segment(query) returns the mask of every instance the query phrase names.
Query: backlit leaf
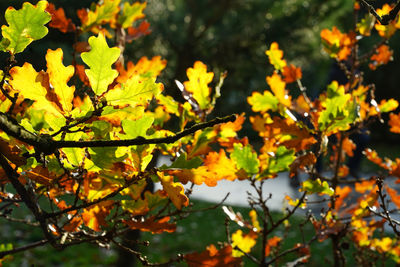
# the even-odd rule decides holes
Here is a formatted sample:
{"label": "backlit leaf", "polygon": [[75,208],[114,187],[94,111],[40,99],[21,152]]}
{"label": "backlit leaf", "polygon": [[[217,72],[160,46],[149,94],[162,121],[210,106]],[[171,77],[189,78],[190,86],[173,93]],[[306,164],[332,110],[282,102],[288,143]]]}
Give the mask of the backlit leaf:
{"label": "backlit leaf", "polygon": [[48,29],[44,25],[51,20],[51,15],[44,11],[49,3],[46,1],[40,1],[34,6],[26,1],[20,10],[16,10],[12,7],[9,7],[6,11],[5,18],[9,26],[4,25],[1,27],[3,38],[9,40],[9,44],[5,49],[14,54],[22,52],[31,42],[43,38],[48,33]]}
{"label": "backlit leaf", "polygon": [[84,209],[82,213],[82,218],[85,225],[95,231],[99,231],[101,230],[101,226],[107,226],[106,218],[110,212],[111,209],[115,201],[111,200],[106,200],[104,201],[103,201],[98,204],[93,205],[88,208]]}
{"label": "backlit leaf", "polygon": [[268,91],[264,91],[263,95],[262,95],[258,92],[254,92],[253,91],[252,96],[248,97],[248,102],[251,106],[253,111],[256,112],[265,112],[269,110],[275,111],[279,102],[279,100],[273,95]]}
{"label": "backlit leaf", "polygon": [[188,197],[184,194],[184,188],[182,184],[178,182],[174,182],[172,176],[168,176],[163,174],[164,173],[159,172],[158,175],[164,190],[167,192],[168,196],[174,205],[178,210],[181,210],[183,206],[188,206],[189,202],[189,201]]}
{"label": "backlit leaf", "polygon": [[390,127],[390,131],[394,133],[400,133],[400,114],[395,114],[391,113],[390,116],[390,118],[388,124]]}
{"label": "backlit leaf", "polygon": [[290,106],[291,102],[291,100],[287,93],[285,89],[285,82],[282,80],[280,75],[275,72],[272,76],[268,76],[266,79],[267,82],[275,96],[282,105],[286,106]]}
{"label": "backlit leaf", "polygon": [[185,254],[184,258],[189,267],[205,267],[203,266],[212,267],[223,267],[227,266],[234,267],[238,267],[242,266],[242,262],[241,258],[236,258],[232,256],[232,248],[230,245],[226,245],[218,250],[214,245],[209,245],[206,250],[201,253],[197,253]]}
{"label": "backlit leaf", "polygon": [[319,179],[313,180],[309,179],[303,182],[300,191],[307,191],[308,194],[318,193],[321,194],[326,194],[330,196],[331,196],[334,194],[334,190],[328,186],[330,185],[325,181],[321,182],[322,181],[318,178]]}
{"label": "backlit leaf", "polygon": [[98,34],[98,29],[93,27],[95,27],[105,23],[109,23],[114,27],[116,20],[116,16],[120,10],[119,6],[120,4],[120,0],[105,0],[100,3],[96,5],[94,11],[90,10],[89,12],[81,11],[81,15],[77,15],[80,17],[82,24],[82,30],[87,31],[91,30]]}
{"label": "backlit leaf", "polygon": [[127,2],[125,2],[122,9],[122,13],[118,18],[118,22],[123,28],[127,28],[131,26],[132,26],[133,22],[144,17],[143,11],[146,6],[146,2],[143,3],[137,2],[130,4]]}
{"label": "backlit leaf", "polygon": [[301,68],[295,66],[291,64],[290,66],[285,66],[282,71],[282,73],[284,77],[284,81],[287,83],[291,83],[297,81],[297,80],[302,78],[302,73]]}
{"label": "backlit leaf", "polygon": [[267,240],[267,244],[265,246],[265,255],[268,256],[270,255],[271,251],[271,249],[275,247],[281,242],[282,238],[278,237],[279,236],[275,236],[273,237],[272,237]]}
{"label": "backlit leaf", "polygon": [[120,54],[120,49],[117,47],[109,48],[103,34],[99,33],[98,37],[93,36],[89,38],[89,44],[92,51],[83,53],[81,55],[82,60],[88,65],[90,69],[86,69],[85,72],[89,79],[92,89],[96,95],[100,95],[104,93],[108,88],[108,87],[118,75],[117,71],[111,68],[111,66],[118,58]]}
{"label": "backlit leaf", "polygon": [[214,72],[207,72],[207,66],[203,63],[197,60],[194,64],[193,68],[187,68],[187,74],[189,81],[184,82],[185,89],[192,94],[194,99],[199,103],[200,109],[207,109],[210,104],[210,93],[211,89],[207,86],[212,80],[214,76]]}
{"label": "backlit leaf", "polygon": [[[233,249],[232,254],[233,257],[240,257],[244,255],[244,253],[242,252],[249,253],[256,243],[256,241],[257,235],[253,232],[252,231],[248,234],[244,234],[242,230],[237,230],[236,232],[232,234],[232,245]],[[239,248],[240,250],[236,249],[234,248]]]}
{"label": "backlit leaf", "polygon": [[143,231],[149,231],[153,233],[157,233],[168,232],[170,233],[175,232],[176,228],[176,224],[172,223],[169,223],[170,217],[167,216],[162,218],[158,220],[154,217],[151,217],[142,222],[143,221],[138,221],[132,220],[128,221],[126,220],[122,221],[132,229],[137,229]]}
{"label": "backlit leaf", "polygon": [[56,9],[54,5],[51,2],[45,10],[51,14],[51,21],[49,24],[50,27],[58,29],[62,32],[64,33],[71,32],[76,30],[76,26],[75,25],[72,21],[71,19],[66,18],[65,12],[63,8],[60,8]]}
{"label": "backlit leaf", "polygon": [[106,99],[109,104],[115,106],[124,106],[128,105],[135,106],[141,104],[147,104],[154,96],[159,94],[163,88],[162,84],[155,82],[155,78],[142,78],[138,75],[135,75],[128,80],[123,84],[117,86],[113,89],[108,91],[105,96]]}
{"label": "backlit leaf", "polygon": [[286,62],[283,58],[283,53],[279,48],[279,47],[278,43],[274,42],[273,42],[270,47],[270,49],[265,52],[269,59],[270,64],[271,64],[274,66],[275,70],[281,70],[286,66]]}
{"label": "backlit leaf", "polygon": [[146,137],[146,132],[152,125],[154,121],[154,117],[147,116],[143,116],[142,118],[133,121],[131,120],[123,120],[122,123],[122,127],[127,135],[128,138],[131,139],[135,138],[139,136]]}
{"label": "backlit leaf", "polygon": [[[261,174],[260,175],[261,177],[265,176],[270,177],[274,176],[278,173],[284,171],[288,171],[290,168],[290,166],[295,159],[296,157],[293,155],[295,154],[294,150],[290,149],[288,149],[284,146],[279,146],[275,153],[270,157],[266,159],[267,162],[265,163],[267,166],[266,170]],[[262,161],[261,164],[263,164]]]}
{"label": "backlit leaf", "polygon": [[47,72],[49,75],[49,80],[54,89],[54,91],[57,96],[58,100],[61,104],[64,111],[68,113],[72,111],[72,101],[74,97],[75,86],[68,86],[67,83],[74,74],[74,67],[70,65],[70,66],[65,67],[62,62],[63,58],[63,52],[60,47],[56,50],[48,50],[46,56],[47,68]]}
{"label": "backlit leaf", "polygon": [[234,144],[234,151],[230,154],[231,158],[235,161],[236,164],[238,169],[243,169],[250,175],[258,173],[259,169],[259,161],[257,157],[257,153],[253,152],[253,151],[250,145],[248,145],[244,147],[240,144]]}
{"label": "backlit leaf", "polygon": [[356,26],[358,31],[361,35],[368,36],[370,36],[370,33],[375,23],[375,18],[372,14],[368,13],[367,13]]}
{"label": "backlit leaf", "polygon": [[28,63],[24,63],[23,67],[14,67],[10,70],[10,74],[12,78],[10,81],[10,85],[12,86],[15,91],[19,92],[19,97],[24,98],[30,99],[35,101],[34,107],[40,110],[46,110],[46,112],[52,113],[57,115],[61,115],[55,103],[51,102],[47,99],[48,89],[48,78],[45,73],[41,72],[36,72],[32,65]]}
{"label": "backlit leaf", "polygon": [[350,101],[352,95],[345,93],[343,86],[339,86],[337,82],[335,81],[328,86],[327,93],[327,97],[323,104],[325,108],[321,113],[318,119],[318,123],[320,130],[328,132],[328,133],[337,131],[338,130],[347,130],[350,126],[350,124],[354,122],[356,118],[356,108],[354,105],[353,101]]}
{"label": "backlit leaf", "polygon": [[371,56],[370,60],[372,61],[369,65],[370,69],[375,70],[377,67],[388,63],[388,62],[393,60],[393,51],[391,50],[390,49],[388,45],[383,44],[376,49],[375,53]]}

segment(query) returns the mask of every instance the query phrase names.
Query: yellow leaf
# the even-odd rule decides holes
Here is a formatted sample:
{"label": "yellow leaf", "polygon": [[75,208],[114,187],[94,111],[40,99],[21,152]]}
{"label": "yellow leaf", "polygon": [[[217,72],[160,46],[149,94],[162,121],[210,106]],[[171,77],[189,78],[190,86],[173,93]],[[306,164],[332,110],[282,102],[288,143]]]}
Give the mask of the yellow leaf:
{"label": "yellow leaf", "polygon": [[182,206],[188,206],[189,202],[189,201],[188,197],[184,194],[184,188],[182,184],[178,182],[174,182],[172,176],[165,176],[162,172],[158,172],[159,178],[164,189],[167,192],[168,196],[172,202],[178,210],[181,210]]}
{"label": "yellow leaf", "polygon": [[272,64],[276,70],[282,70],[287,64],[285,60],[281,58],[284,56],[283,55],[283,51],[280,50],[279,47],[278,43],[274,42],[273,42],[270,47],[270,49],[265,52],[269,59],[270,64]]}
{"label": "yellow leaf", "polygon": [[51,85],[52,85],[60,103],[64,111],[68,113],[72,110],[72,101],[74,96],[75,86],[68,86],[67,83],[74,74],[74,67],[70,65],[70,66],[65,67],[62,62],[63,56],[63,52],[61,48],[56,49],[58,50],[52,50],[48,49],[46,55],[47,67],[47,71]]}
{"label": "yellow leaf", "polygon": [[[232,245],[233,249],[232,254],[233,257],[240,257],[244,255],[244,253],[242,252],[248,253],[250,252],[252,247],[256,244],[256,240],[257,236],[254,232],[250,232],[249,234],[245,235],[243,234],[242,230],[238,230],[233,234],[232,235]],[[239,248],[237,249],[234,248]]]}
{"label": "yellow leaf", "polygon": [[52,113],[56,115],[60,115],[60,113],[56,107],[56,105],[54,102],[50,102],[47,98],[47,94],[48,92],[46,88],[48,85],[48,78],[45,73],[41,72],[36,72],[32,65],[28,63],[24,63],[23,67],[15,67],[10,70],[10,74],[12,78],[10,81],[10,85],[12,86],[15,91],[19,92],[19,98],[26,98],[35,101],[34,105],[35,109],[44,110],[49,113]]}
{"label": "yellow leaf", "polygon": [[286,83],[282,80],[280,75],[276,73],[275,73],[271,76],[267,76],[266,80],[272,91],[281,104],[285,105],[286,106],[290,106],[291,102],[291,100],[287,93],[285,89]]}
{"label": "yellow leaf", "polygon": [[200,61],[196,61],[193,68],[188,68],[187,74],[189,81],[184,82],[185,89],[192,94],[194,99],[199,103],[200,108],[204,110],[208,108],[210,104],[210,89],[208,85],[212,80],[215,74],[211,72],[207,72],[207,66]]}

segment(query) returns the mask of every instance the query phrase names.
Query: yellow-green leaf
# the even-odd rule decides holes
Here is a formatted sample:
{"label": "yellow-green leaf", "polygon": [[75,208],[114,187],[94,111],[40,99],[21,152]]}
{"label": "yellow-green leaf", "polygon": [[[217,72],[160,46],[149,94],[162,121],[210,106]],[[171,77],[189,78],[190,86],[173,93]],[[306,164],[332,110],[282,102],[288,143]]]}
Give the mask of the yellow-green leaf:
{"label": "yellow-green leaf", "polygon": [[265,90],[262,96],[259,92],[253,92],[252,96],[248,97],[248,103],[252,106],[252,110],[255,112],[265,112],[269,110],[275,111],[277,108],[279,102],[277,98],[270,92]]}
{"label": "yellow-green leaf", "polygon": [[7,39],[8,46],[2,48],[14,54],[22,52],[31,42],[42,38],[48,33],[48,29],[44,25],[51,20],[51,15],[45,11],[45,10],[48,5],[48,1],[40,1],[34,6],[26,1],[20,10],[16,10],[12,7],[8,8],[5,13],[5,18],[9,26],[4,25],[1,27],[3,38]]}
{"label": "yellow-green leaf", "polygon": [[91,36],[88,41],[92,51],[82,53],[81,56],[82,60],[88,65],[90,69],[86,69],[85,72],[89,79],[92,89],[96,95],[100,95],[104,93],[117,76],[118,72],[110,67],[118,58],[120,54],[120,49],[117,47],[110,48],[107,43],[103,34],[99,33],[98,37]]}
{"label": "yellow-green leaf", "polygon": [[140,104],[145,104],[149,101],[156,95],[160,93],[163,87],[162,84],[156,83],[154,78],[143,78],[136,74],[124,83],[107,92],[105,96],[106,99],[109,104],[115,106],[122,106],[129,105],[134,106]]}
{"label": "yellow-green leaf", "polygon": [[119,16],[118,21],[120,25],[124,28],[127,28],[131,26],[137,20],[144,17],[143,11],[146,6],[146,2],[142,3],[138,2],[133,3],[132,5],[127,2],[125,2],[122,10],[122,14]]}

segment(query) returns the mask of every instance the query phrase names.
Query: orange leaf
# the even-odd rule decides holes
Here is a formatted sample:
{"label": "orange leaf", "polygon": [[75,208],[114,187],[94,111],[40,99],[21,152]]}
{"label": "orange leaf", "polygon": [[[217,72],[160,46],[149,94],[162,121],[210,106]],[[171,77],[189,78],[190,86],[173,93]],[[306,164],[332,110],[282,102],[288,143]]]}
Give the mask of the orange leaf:
{"label": "orange leaf", "polygon": [[106,219],[106,218],[109,214],[114,203],[114,201],[112,200],[106,200],[97,204],[85,209],[82,213],[82,218],[85,225],[95,231],[99,231],[101,230],[100,226],[107,226]]}
{"label": "orange leaf", "polygon": [[343,142],[342,147],[345,152],[348,156],[353,157],[354,155],[353,151],[356,149],[356,146],[352,140],[347,137],[343,140]]}
{"label": "orange leaf", "polygon": [[201,253],[196,253],[186,254],[184,257],[189,267],[205,267],[203,266],[212,267],[227,267],[225,266],[234,267],[238,267],[242,266],[242,262],[241,258],[232,257],[232,248],[229,244],[219,250],[213,245],[209,245],[206,250]]}
{"label": "orange leaf", "polygon": [[124,83],[130,78],[135,75],[144,75],[152,77],[157,77],[166,66],[167,63],[166,60],[162,60],[160,56],[155,56],[150,61],[147,57],[143,57],[135,64],[130,61],[127,64],[127,69],[125,70],[123,66],[117,62],[116,67],[119,73],[117,80],[120,83]]}
{"label": "orange leaf", "polygon": [[151,33],[150,27],[150,23],[149,23],[146,21],[142,21],[138,27],[129,27],[127,30],[128,34],[127,37],[127,41],[130,42],[135,39],[139,38],[139,37],[147,35]]}
{"label": "orange leaf", "polygon": [[375,70],[378,66],[386,64],[390,61],[393,60],[393,51],[391,51],[388,45],[381,45],[376,49],[376,53],[372,55],[370,59],[371,59],[372,62],[369,65],[370,69]]}
{"label": "orange leaf", "polygon": [[55,9],[55,5],[51,3],[49,3],[48,8],[47,6],[46,11],[50,13],[52,17],[49,26],[58,29],[63,33],[72,32],[76,30],[76,26],[75,25],[72,21],[71,19],[67,19],[63,8],[61,8]]}
{"label": "orange leaf", "polygon": [[158,220],[157,221],[155,217],[151,217],[142,222],[141,221],[137,221],[131,220],[132,221],[123,220],[124,223],[128,225],[131,229],[137,229],[143,231],[148,231],[157,234],[164,232],[168,232],[171,233],[175,231],[176,229],[176,224],[174,223],[169,223],[170,217],[166,216]]}
{"label": "orange leaf", "polygon": [[162,172],[158,172],[158,176],[164,189],[167,193],[172,202],[178,210],[181,210],[182,206],[188,206],[189,202],[189,201],[188,197],[184,194],[184,188],[181,183],[173,181],[173,177],[171,176],[165,176]]}
{"label": "orange leaf", "polygon": [[369,191],[373,189],[375,185],[375,181],[373,180],[366,180],[368,181],[364,181],[357,183],[355,183],[355,190],[360,193],[363,194],[367,191]]}
{"label": "orange leaf", "polygon": [[392,113],[389,115],[390,117],[388,124],[391,126],[390,131],[394,133],[400,133],[400,114],[394,114]]}
{"label": "orange leaf", "polygon": [[393,189],[388,186],[386,186],[386,190],[390,196],[392,201],[397,207],[398,208],[400,208],[400,197],[398,193],[397,195],[397,191]]}
{"label": "orange leaf", "polygon": [[302,78],[302,73],[301,68],[295,67],[295,66],[291,64],[290,66],[285,66],[283,69],[282,73],[284,77],[284,81],[287,83],[291,83],[297,81],[297,80]]}
{"label": "orange leaf", "polygon": [[344,200],[350,193],[352,191],[351,187],[348,186],[340,187],[339,186],[335,188],[335,195],[337,196],[335,204],[335,209],[338,210],[341,208]]}
{"label": "orange leaf", "polygon": [[280,75],[275,72],[272,76],[267,76],[266,80],[272,91],[281,104],[282,104],[286,106],[290,106],[291,104],[291,98],[287,93],[285,89],[285,82],[282,80]]}
{"label": "orange leaf", "polygon": [[267,242],[267,243],[265,247],[265,255],[268,256],[269,256],[271,252],[271,248],[276,247],[282,239],[279,237],[275,236],[273,237],[268,239]]}

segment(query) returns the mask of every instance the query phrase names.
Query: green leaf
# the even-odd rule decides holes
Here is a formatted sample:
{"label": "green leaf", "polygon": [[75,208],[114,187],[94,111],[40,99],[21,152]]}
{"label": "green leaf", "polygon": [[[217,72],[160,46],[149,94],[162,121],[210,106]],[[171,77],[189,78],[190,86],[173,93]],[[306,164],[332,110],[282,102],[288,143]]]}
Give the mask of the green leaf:
{"label": "green leaf", "polygon": [[91,160],[95,166],[101,169],[105,169],[111,167],[113,163],[118,162],[119,162],[125,158],[125,156],[119,157],[115,157],[115,153],[117,149],[116,147],[93,147],[88,149],[90,156]]}
{"label": "green leaf", "polygon": [[[73,166],[80,166],[83,162],[85,154],[85,149],[83,148],[63,148],[62,150],[66,156],[68,161],[72,166],[68,166],[67,167],[71,168],[75,168]],[[80,140],[80,138],[85,134],[82,132],[78,132],[74,133],[66,133],[65,140],[72,140],[72,141],[76,140]]]}
{"label": "green leaf", "polygon": [[319,129],[328,133],[334,132],[338,130],[347,130],[352,122],[357,118],[357,105],[354,101],[350,101],[351,95],[345,93],[343,86],[339,86],[337,82],[335,81],[328,86],[327,94],[327,98],[321,103],[325,106],[325,110],[322,111],[320,116],[318,120]]}
{"label": "green leaf", "polygon": [[[3,39],[1,42],[1,48],[14,54],[22,52],[31,42],[43,38],[48,33],[48,29],[44,25],[51,20],[51,15],[45,11],[48,5],[48,1],[40,1],[34,6],[26,1],[20,10],[16,10],[10,6],[5,13],[5,18],[9,26],[1,26]],[[7,41],[9,43],[6,47]]]}
{"label": "green leaf", "polygon": [[319,178],[315,180],[308,179],[310,180],[307,180],[302,183],[302,189],[301,187],[300,191],[307,191],[308,194],[317,193],[322,194],[326,194],[330,196],[331,196],[334,194],[334,190],[328,186],[330,185],[325,181],[323,183]]}
{"label": "green leaf", "polygon": [[234,150],[231,154],[230,157],[235,161],[237,166],[239,169],[243,169],[249,174],[254,174],[258,173],[259,169],[259,161],[257,157],[257,153],[253,152],[253,151],[250,145],[245,145],[247,146],[243,147],[242,144],[234,144]]}
{"label": "green leaf", "polygon": [[267,176],[272,176],[280,172],[287,171],[289,170],[289,167],[295,159],[296,158],[294,154],[295,154],[294,150],[290,149],[288,149],[284,146],[279,146],[277,150],[274,154],[274,156],[268,159],[268,167],[260,176],[260,177]]}
{"label": "green leaf", "polygon": [[154,96],[159,94],[161,90],[162,85],[155,82],[155,78],[143,78],[136,74],[123,84],[107,92],[105,96],[108,104],[115,106],[122,106],[129,105],[134,106],[140,104],[144,104],[151,100]]}
{"label": "green leaf", "polygon": [[131,121],[133,120],[123,120],[122,123],[122,127],[128,138],[135,138],[139,136],[145,137],[146,135],[147,130],[151,127],[154,121],[154,117],[148,116],[147,117],[146,115],[141,118],[137,120]]}
{"label": "green leaf", "polygon": [[101,95],[107,90],[109,85],[114,81],[118,74],[118,72],[110,67],[120,56],[120,49],[117,47],[109,48],[103,34],[99,33],[98,37],[91,36],[88,41],[92,51],[82,53],[81,56],[82,60],[90,67],[90,69],[86,69],[85,72],[89,79],[91,86],[93,90],[96,95]]}
{"label": "green leaf", "polygon": [[93,131],[95,135],[95,138],[104,139],[108,138],[109,140],[110,133],[112,129],[112,128],[111,124],[106,121],[94,121],[91,126],[91,128]]}
{"label": "green leaf", "polygon": [[197,157],[195,157],[189,160],[187,160],[187,155],[185,154],[181,154],[170,166],[166,166],[165,164],[159,168],[160,170],[173,169],[194,169],[198,167],[202,164],[202,162],[201,158]]}
{"label": "green leaf", "polygon": [[269,110],[276,111],[279,101],[272,93],[268,91],[264,91],[263,95],[262,96],[259,92],[255,92],[251,95],[253,96],[248,97],[248,103],[252,106],[252,110],[256,112],[265,112]]}

